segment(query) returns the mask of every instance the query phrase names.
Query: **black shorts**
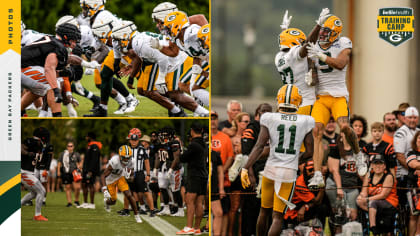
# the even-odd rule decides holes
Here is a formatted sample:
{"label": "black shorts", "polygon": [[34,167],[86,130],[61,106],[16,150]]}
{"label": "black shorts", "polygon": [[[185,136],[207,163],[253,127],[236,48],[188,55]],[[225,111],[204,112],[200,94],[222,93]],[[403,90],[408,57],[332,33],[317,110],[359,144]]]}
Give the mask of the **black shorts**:
{"label": "black shorts", "polygon": [[149,190],[147,183],[145,181],[145,176],[143,171],[138,171],[140,172],[135,172],[134,177],[134,183],[133,181],[134,187],[134,192],[140,192],[145,193],[143,192],[148,192]]}
{"label": "black shorts", "polygon": [[211,201],[215,201],[220,200],[220,196],[218,191],[216,192],[212,192],[211,195]]}
{"label": "black shorts", "polygon": [[68,184],[72,184],[73,180],[73,175],[70,173],[62,173],[61,175],[62,183],[67,185]]}
{"label": "black shorts", "polygon": [[[230,208],[230,200],[229,195],[226,195],[225,197],[221,199],[221,204],[223,212],[223,214],[227,214],[229,212]],[[225,187],[225,193],[229,193],[231,192],[229,187]]]}
{"label": "black shorts", "polygon": [[82,175],[82,183],[84,183],[90,185],[94,185],[96,181],[98,174],[93,172],[91,176],[88,179],[87,174],[89,172],[83,172]]}
{"label": "black shorts", "polygon": [[189,193],[195,193],[198,195],[206,195],[207,189],[207,178],[193,177],[189,177],[186,181],[186,192]]}
{"label": "black shorts", "polygon": [[242,189],[242,184],[240,178],[240,176],[239,176],[232,182],[231,183],[230,190],[233,191],[243,190]]}
{"label": "black shorts", "polygon": [[154,193],[158,194],[160,191],[159,186],[157,182],[150,182],[149,185],[150,190]]}

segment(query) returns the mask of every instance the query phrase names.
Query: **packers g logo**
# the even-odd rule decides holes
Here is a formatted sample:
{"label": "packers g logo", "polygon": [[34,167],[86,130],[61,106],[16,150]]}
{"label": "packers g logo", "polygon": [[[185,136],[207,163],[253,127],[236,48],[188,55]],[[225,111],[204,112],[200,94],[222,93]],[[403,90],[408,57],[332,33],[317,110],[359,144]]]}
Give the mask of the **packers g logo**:
{"label": "packers g logo", "polygon": [[414,29],[414,14],[412,8],[395,7],[391,8],[379,8],[379,14],[377,18],[377,29],[380,38],[386,41],[394,46],[398,46],[413,37]]}
{"label": "packers g logo", "polygon": [[170,16],[169,16],[167,21],[170,22],[175,20],[176,16],[177,15],[172,15]]}
{"label": "packers g logo", "polygon": [[289,31],[290,34],[294,36],[296,36],[300,35],[300,32],[296,30],[293,30]]}
{"label": "packers g logo", "polygon": [[207,28],[203,28],[201,32],[203,34],[207,34],[209,31],[210,30],[209,27],[205,27]]}
{"label": "packers g logo", "polygon": [[338,27],[342,26],[342,22],[339,20],[335,20],[334,23],[334,25]]}

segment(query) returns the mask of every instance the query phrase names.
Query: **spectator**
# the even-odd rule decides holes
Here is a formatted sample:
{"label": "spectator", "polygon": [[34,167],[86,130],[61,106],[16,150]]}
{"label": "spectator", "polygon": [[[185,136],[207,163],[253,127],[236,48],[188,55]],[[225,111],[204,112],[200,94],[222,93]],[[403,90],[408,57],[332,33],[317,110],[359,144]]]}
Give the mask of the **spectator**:
{"label": "spectator", "polygon": [[363,148],[363,152],[369,156],[375,155],[378,154],[382,155],[384,157],[387,170],[391,172],[391,173],[395,178],[396,170],[396,160],[393,145],[382,140],[382,139],[384,132],[384,126],[381,122],[376,122],[371,125],[371,131],[372,139],[373,141],[369,143]]}
{"label": "spectator", "polygon": [[[420,168],[420,131],[417,131],[414,136],[411,143],[412,150],[407,155],[407,164],[409,168],[408,181],[408,187],[414,189],[420,188],[420,176],[419,172]],[[420,196],[416,191],[411,190],[412,199],[408,199],[413,203],[412,205],[414,209],[412,209],[413,214],[410,217],[410,222],[416,222],[416,230],[412,229],[414,230],[410,231],[416,235],[420,234],[420,218],[418,213],[420,213],[420,201],[418,200]],[[417,201],[413,200],[417,198]]]}
{"label": "spectator", "polygon": [[47,192],[55,192],[57,185],[57,165],[58,163],[56,159],[54,157],[51,161],[50,167],[49,170],[47,186]]}
{"label": "spectator", "polygon": [[374,235],[382,231],[376,227],[376,216],[378,209],[395,209],[398,205],[398,197],[396,193],[396,184],[393,175],[386,170],[385,160],[382,155],[378,154],[373,156],[371,167],[372,165],[372,171],[365,176],[362,190],[360,194],[357,198],[357,203],[364,211],[368,211],[369,215],[369,224]]}
{"label": "spectator", "polygon": [[[396,174],[397,180],[397,187],[403,188],[407,187],[407,182],[408,168],[406,158],[408,153],[411,149],[411,142],[413,138],[415,133],[420,129],[416,127],[418,120],[419,115],[418,110],[414,107],[408,107],[404,112],[404,120],[405,124],[400,127],[396,132],[394,136],[394,148],[398,162],[397,170]],[[406,196],[407,190],[399,188],[397,192],[399,197],[401,206],[407,206],[408,204]],[[414,235],[416,227],[416,223],[415,218],[410,218],[409,229],[409,236]]]}
{"label": "spectator", "polygon": [[[223,132],[220,132],[217,127],[218,123],[218,116],[217,112],[213,111],[211,113],[211,134],[212,150],[219,153],[223,163],[224,183],[225,193],[230,193],[230,186],[231,184],[228,178],[228,170],[233,162],[233,147],[230,139],[228,135]],[[228,224],[228,214],[230,207],[230,199],[228,196],[221,199],[222,208],[223,210],[223,217],[222,234],[226,235]]]}
{"label": "spectator", "polygon": [[[235,179],[231,183],[230,191],[233,193],[230,197],[230,201],[229,220],[228,235],[233,235],[234,231],[234,224],[236,216],[240,206],[241,201],[241,197],[240,193],[242,188],[241,183],[240,177],[237,175]],[[241,138],[243,133],[247,126],[250,122],[250,116],[247,112],[242,112],[237,115],[233,121],[235,127],[238,127],[235,135],[231,137],[231,140],[233,147],[235,158],[235,162],[237,157],[239,158],[238,161],[242,160],[242,156],[237,156],[242,154],[241,147]],[[238,222],[238,235],[241,235],[241,212]]]}
{"label": "spectator", "polygon": [[309,220],[317,217],[321,219],[326,217],[326,212],[325,206],[321,206],[325,191],[325,189],[321,189],[318,191],[310,191],[308,187],[309,179],[313,177],[314,173],[314,169],[313,160],[310,160],[304,164],[303,173],[297,178],[296,183],[296,188],[291,202],[297,206],[292,210],[287,211],[284,217],[286,225],[291,224],[295,226],[300,222]]}
{"label": "spectator", "polygon": [[223,166],[221,158],[219,153],[212,150],[211,153],[211,208],[211,212],[214,218],[212,222],[213,234],[211,235],[217,236],[221,236],[222,228],[223,215],[223,211],[220,198],[221,199],[227,196],[224,191],[224,179]]}
{"label": "spectator", "polygon": [[399,128],[405,124],[405,115],[404,113],[407,108],[411,106],[407,103],[401,103],[398,108],[398,110],[395,110],[392,112],[396,117],[398,121],[397,125],[398,127]]}
{"label": "spectator", "polygon": [[74,181],[73,173],[79,172],[81,167],[81,158],[79,153],[74,151],[75,146],[73,142],[68,142],[67,145],[66,150],[60,154],[58,163],[58,167],[57,176],[62,179],[62,183],[65,185],[65,189],[67,202],[67,207],[72,207],[72,201],[71,192],[73,187],[75,198],[74,204],[78,207],[80,206],[79,199],[81,184],[80,186],[80,181]]}
{"label": "spectator", "polygon": [[243,111],[242,110],[242,103],[236,100],[230,100],[227,105],[227,109],[228,119],[223,121],[218,124],[218,129],[231,137],[235,135],[237,127],[235,126],[234,125],[233,121],[237,115],[238,114]]}
{"label": "spectator", "polygon": [[382,139],[386,142],[393,144],[393,139],[395,132],[396,131],[398,127],[397,128],[396,118],[395,114],[388,112],[387,114],[386,112],[383,118],[384,128],[384,133]]}
{"label": "spectator", "polygon": [[[102,144],[96,140],[96,135],[92,132],[88,132],[86,139],[88,143],[87,149],[83,163],[82,182],[82,186],[84,202],[80,207],[85,208],[91,209],[95,209],[94,199],[95,191],[95,184],[100,173],[100,149],[102,148]],[[88,201],[88,195],[90,192],[90,204]]]}
{"label": "spectator", "polygon": [[327,179],[327,188],[326,192],[334,212],[337,211],[336,207],[340,201],[344,198],[346,204],[350,210],[350,216],[351,220],[355,220],[357,216],[357,212],[356,199],[359,193],[358,189],[353,187],[357,186],[359,177],[357,172],[355,156],[343,132],[337,141],[337,150],[336,148],[332,154],[331,151],[328,160],[328,168],[331,174]]}
{"label": "spectator", "polygon": [[366,143],[362,138],[366,137],[368,128],[368,125],[366,119],[362,116],[357,115],[353,115],[351,118],[350,124],[357,136],[357,139],[359,143],[359,148],[362,149],[366,144]]}
{"label": "spectator", "polygon": [[[323,134],[323,140],[327,141],[328,147],[323,148],[326,150],[324,156],[325,165],[323,161],[322,168],[322,172],[323,174],[327,173],[328,169],[328,157],[330,152],[332,153],[336,152],[334,151],[337,147],[337,143],[335,142],[339,139],[339,135],[336,131],[337,124],[333,117],[330,117],[329,123],[327,124]],[[323,175],[326,176],[328,175]]]}
{"label": "spectator", "polygon": [[202,136],[203,131],[203,127],[200,122],[195,122],[191,125],[190,134],[192,139],[187,149],[180,157],[181,162],[187,163],[186,195],[187,215],[187,224],[185,228],[176,234],[188,232],[192,229],[195,235],[201,235],[200,225],[203,214],[203,209],[204,197],[206,193],[208,178],[208,173],[206,167],[206,160],[208,157],[208,150]]}

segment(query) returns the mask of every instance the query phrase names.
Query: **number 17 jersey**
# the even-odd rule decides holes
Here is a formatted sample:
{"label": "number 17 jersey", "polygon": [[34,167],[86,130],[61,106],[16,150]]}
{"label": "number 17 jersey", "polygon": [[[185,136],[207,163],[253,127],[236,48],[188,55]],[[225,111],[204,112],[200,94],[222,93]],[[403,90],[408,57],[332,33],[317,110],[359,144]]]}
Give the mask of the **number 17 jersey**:
{"label": "number 17 jersey", "polygon": [[311,131],[315,126],[315,120],[310,116],[291,113],[286,113],[279,112],[275,113],[264,113],[261,118],[260,123],[263,126],[267,127],[269,131],[270,141],[270,153],[265,166],[282,167],[297,170],[298,168],[298,160],[300,147],[307,133]]}

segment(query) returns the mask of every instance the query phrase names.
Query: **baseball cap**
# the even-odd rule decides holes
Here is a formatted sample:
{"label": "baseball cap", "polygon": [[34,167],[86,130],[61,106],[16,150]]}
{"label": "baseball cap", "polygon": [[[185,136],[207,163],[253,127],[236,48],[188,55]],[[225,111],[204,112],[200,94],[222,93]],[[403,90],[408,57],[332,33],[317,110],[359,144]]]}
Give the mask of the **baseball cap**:
{"label": "baseball cap", "polygon": [[419,114],[418,110],[414,107],[409,107],[405,110],[405,114],[406,118],[408,116],[419,116]]}
{"label": "baseball cap", "polygon": [[218,113],[216,111],[212,110],[211,112],[211,116],[216,116],[214,117],[218,118]]}
{"label": "baseball cap", "polygon": [[377,163],[382,162],[380,163],[385,163],[385,159],[384,159],[383,155],[378,154],[376,155],[372,155],[371,158],[371,162],[373,163]]}

